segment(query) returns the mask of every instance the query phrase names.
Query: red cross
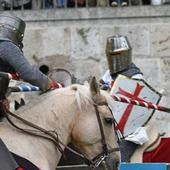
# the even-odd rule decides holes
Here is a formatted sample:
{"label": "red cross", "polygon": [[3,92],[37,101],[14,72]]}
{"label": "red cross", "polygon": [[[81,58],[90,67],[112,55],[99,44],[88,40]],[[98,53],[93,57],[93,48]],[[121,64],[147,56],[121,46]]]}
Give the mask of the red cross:
{"label": "red cross", "polygon": [[[123,90],[124,89],[119,88],[119,91],[116,93],[119,94],[123,95],[134,100],[143,101],[145,100],[139,98],[138,96],[144,86],[141,86],[138,82],[135,90],[134,93],[135,94],[132,94],[128,92]],[[128,117],[129,117],[132,110],[134,106],[135,105],[129,104],[126,109],[118,124],[117,128],[123,133],[125,125],[128,119]]]}

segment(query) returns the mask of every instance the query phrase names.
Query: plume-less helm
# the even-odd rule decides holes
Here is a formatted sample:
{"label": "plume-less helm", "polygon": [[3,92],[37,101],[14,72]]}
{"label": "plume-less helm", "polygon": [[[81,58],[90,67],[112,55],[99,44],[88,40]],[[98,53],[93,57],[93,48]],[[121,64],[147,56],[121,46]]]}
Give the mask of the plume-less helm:
{"label": "plume-less helm", "polygon": [[131,52],[132,50],[129,42],[126,36],[116,35],[107,38],[106,49],[106,53],[109,69],[112,75],[113,74],[119,72],[127,68],[128,66],[132,61],[131,56]]}
{"label": "plume-less helm", "polygon": [[24,36],[25,26],[26,25],[24,21],[17,17],[12,16],[8,15],[0,15],[0,40],[4,40],[14,42],[12,43],[16,44],[21,50],[23,46],[22,41]]}

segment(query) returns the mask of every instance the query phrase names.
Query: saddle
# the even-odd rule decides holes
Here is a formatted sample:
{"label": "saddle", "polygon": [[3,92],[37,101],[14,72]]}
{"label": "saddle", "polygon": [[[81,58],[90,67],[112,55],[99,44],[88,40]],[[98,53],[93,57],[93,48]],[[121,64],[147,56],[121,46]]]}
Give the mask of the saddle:
{"label": "saddle", "polygon": [[149,126],[144,127],[146,128],[145,129],[147,133],[148,135],[149,133],[149,141],[142,145],[143,146],[138,146],[138,147],[135,151],[130,160],[131,163],[142,163],[143,161],[143,156],[144,152],[148,152],[152,151],[159,146],[161,140],[161,136],[163,136],[159,134],[154,124],[153,124]]}

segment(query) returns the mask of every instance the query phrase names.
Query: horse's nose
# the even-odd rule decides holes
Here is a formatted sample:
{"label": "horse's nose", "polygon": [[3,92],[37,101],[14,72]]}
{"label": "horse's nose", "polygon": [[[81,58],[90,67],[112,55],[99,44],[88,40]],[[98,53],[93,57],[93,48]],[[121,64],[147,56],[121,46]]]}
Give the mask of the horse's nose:
{"label": "horse's nose", "polygon": [[120,155],[118,154],[114,154],[113,161],[113,169],[111,170],[118,170],[119,169],[120,161],[121,163]]}
{"label": "horse's nose", "polygon": [[101,164],[103,169],[106,170],[118,170],[120,162],[119,160],[114,160],[109,158],[105,158],[107,159],[101,163],[103,164]]}

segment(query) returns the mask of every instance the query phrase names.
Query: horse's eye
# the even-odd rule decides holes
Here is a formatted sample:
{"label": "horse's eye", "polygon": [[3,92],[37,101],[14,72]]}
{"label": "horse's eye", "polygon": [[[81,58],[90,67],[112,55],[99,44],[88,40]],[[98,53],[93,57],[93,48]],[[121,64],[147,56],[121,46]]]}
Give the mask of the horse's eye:
{"label": "horse's eye", "polygon": [[112,125],[113,121],[113,119],[111,118],[104,118],[105,122],[110,125]]}

